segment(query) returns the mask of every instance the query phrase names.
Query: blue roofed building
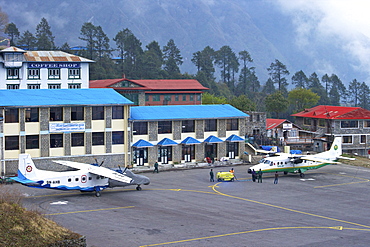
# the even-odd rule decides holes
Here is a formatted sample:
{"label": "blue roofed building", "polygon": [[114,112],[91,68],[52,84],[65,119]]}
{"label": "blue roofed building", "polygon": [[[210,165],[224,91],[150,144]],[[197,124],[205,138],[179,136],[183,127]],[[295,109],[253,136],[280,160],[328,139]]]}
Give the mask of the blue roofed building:
{"label": "blue roofed building", "polygon": [[158,106],[137,106],[131,107],[130,125],[132,130],[132,139],[131,143],[132,151],[132,158],[135,165],[140,166],[147,166],[159,162],[162,164],[172,164],[190,162],[201,162],[207,157],[214,159],[220,159],[223,157],[227,157],[231,159],[239,159],[244,152],[244,137],[246,133],[246,120],[249,115],[237,109],[230,105],[225,104],[223,105],[180,105]]}
{"label": "blue roofed building", "polygon": [[2,165],[1,173],[13,174],[17,172],[18,155],[22,153],[29,153],[33,157],[43,162],[46,166],[57,158],[80,162],[93,163],[95,158],[100,162],[104,160],[106,164],[113,166],[122,165],[130,163],[130,137],[128,120],[130,115],[130,107],[133,103],[112,89],[44,89],[34,90],[20,89],[18,90],[0,90],[0,144]]}

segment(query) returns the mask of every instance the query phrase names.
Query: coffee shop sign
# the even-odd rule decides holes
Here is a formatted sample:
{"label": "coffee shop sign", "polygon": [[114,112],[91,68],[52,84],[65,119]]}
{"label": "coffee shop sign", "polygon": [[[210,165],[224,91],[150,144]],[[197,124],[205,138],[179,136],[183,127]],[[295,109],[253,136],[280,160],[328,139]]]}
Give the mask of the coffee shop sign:
{"label": "coffee shop sign", "polygon": [[47,62],[43,63],[30,63],[28,64],[28,68],[51,68],[49,69],[56,68],[80,68],[80,63],[66,62],[50,62],[46,63]]}
{"label": "coffee shop sign", "polygon": [[53,133],[74,132],[81,132],[85,131],[85,123],[49,123],[49,132]]}

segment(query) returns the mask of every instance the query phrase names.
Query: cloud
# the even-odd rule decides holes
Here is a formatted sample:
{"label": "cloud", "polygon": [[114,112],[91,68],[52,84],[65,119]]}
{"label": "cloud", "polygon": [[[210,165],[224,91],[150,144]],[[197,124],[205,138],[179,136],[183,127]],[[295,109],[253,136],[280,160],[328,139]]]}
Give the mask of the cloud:
{"label": "cloud", "polygon": [[[343,52],[349,56],[348,59],[352,67],[361,72],[366,72],[370,78],[370,23],[368,13],[370,6],[370,1],[366,0],[327,0],[323,1],[317,0],[313,1],[301,0],[279,0],[272,2],[278,5],[283,13],[292,17],[296,35],[295,40],[297,46],[303,50],[325,44],[337,47]],[[311,53],[316,52],[311,50]]]}

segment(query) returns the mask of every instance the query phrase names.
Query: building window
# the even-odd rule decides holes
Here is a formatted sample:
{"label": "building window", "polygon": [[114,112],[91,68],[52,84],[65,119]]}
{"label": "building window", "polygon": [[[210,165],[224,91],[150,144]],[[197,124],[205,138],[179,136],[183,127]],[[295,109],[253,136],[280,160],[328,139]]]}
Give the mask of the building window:
{"label": "building window", "polygon": [[325,119],[319,119],[319,122],[318,123],[320,127],[325,127]]}
{"label": "building window", "polygon": [[146,102],[149,101],[149,95],[147,93],[145,96],[145,100]]}
{"label": "building window", "polygon": [[7,84],[7,89],[19,89],[19,84]]}
{"label": "building window", "polygon": [[172,133],[172,121],[159,121],[158,124],[158,134]]}
{"label": "building window", "polygon": [[253,122],[253,116],[254,115],[250,114],[250,119],[249,117],[250,122]]}
{"label": "building window", "polygon": [[113,131],[112,134],[112,144],[124,144],[124,131]]}
{"label": "building window", "polygon": [[366,142],[366,135],[361,135],[360,138],[360,144],[365,144]]}
{"label": "building window", "polygon": [[84,133],[72,133],[71,136],[71,146],[74,147],[80,146],[84,146]]}
{"label": "building window", "polygon": [[19,150],[19,136],[6,136],[5,139],[5,150]]}
{"label": "building window", "polygon": [[352,136],[343,136],[343,143],[346,144],[352,144]]}
{"label": "building window", "polygon": [[73,121],[84,120],[84,107],[80,107],[78,106],[76,107],[71,107],[71,120]]}
{"label": "building window", "polygon": [[19,69],[17,68],[8,68],[7,71],[7,79],[10,80],[16,79],[20,79],[19,76]]}
{"label": "building window", "polygon": [[370,120],[365,120],[364,123],[364,128],[370,128]]}
{"label": "building window", "polygon": [[28,69],[28,79],[33,80],[40,79],[40,69]]}
{"label": "building window", "polygon": [[188,100],[193,101],[194,101],[194,95],[190,94],[192,95],[189,95],[190,99]]}
{"label": "building window", "polygon": [[175,101],[179,101],[179,95],[175,95]]}
{"label": "building window", "polygon": [[63,121],[63,108],[61,107],[51,107],[50,110],[50,121]]}
{"label": "building window", "polygon": [[238,119],[227,119],[227,129],[226,129],[227,131],[238,130]]}
{"label": "building window", "polygon": [[153,101],[160,101],[160,95],[153,95],[152,98],[153,96]]}
{"label": "building window", "polygon": [[183,120],[182,123],[182,132],[184,133],[191,132],[195,132],[195,120]]}
{"label": "building window", "polygon": [[56,148],[63,147],[63,134],[50,134],[50,148]]}
{"label": "building window", "polygon": [[217,131],[217,120],[215,119],[208,119],[210,120],[205,120],[205,132],[216,131]]}
{"label": "building window", "polygon": [[93,132],[92,135],[92,144],[93,146],[100,145],[104,145],[104,132]]}
{"label": "building window", "polygon": [[164,95],[164,101],[168,102],[171,101],[171,95]]}
{"label": "building window", "polygon": [[201,101],[201,94],[197,94],[197,101]]}
{"label": "building window", "polygon": [[60,69],[58,68],[54,69],[48,69],[48,79],[60,79]]}
{"label": "building window", "polygon": [[48,89],[60,89],[61,88],[61,84],[48,84]]}
{"label": "building window", "polygon": [[256,114],[256,121],[259,122],[260,120],[260,115],[258,114]]}
{"label": "building window", "polygon": [[26,149],[39,149],[39,135],[27,135],[26,138]]}
{"label": "building window", "polygon": [[69,69],[68,72],[68,79],[78,79],[82,78],[80,76],[80,69],[78,68],[72,68],[74,69]]}
{"label": "building window", "polygon": [[19,121],[19,110],[16,108],[7,108],[9,109],[5,109],[5,123],[18,123]]}
{"label": "building window", "polygon": [[133,125],[133,135],[146,135],[148,132],[148,122],[134,122]]}
{"label": "building window", "polygon": [[81,84],[79,83],[70,83],[69,85],[68,83],[68,88],[71,89],[80,89],[81,88]]}
{"label": "building window", "polygon": [[182,101],[186,101],[187,99],[187,95],[182,95]]}
{"label": "building window", "polygon": [[358,121],[354,120],[349,120],[345,121],[341,121],[341,128],[358,128]]}
{"label": "building window", "polygon": [[124,119],[124,107],[122,106],[113,106],[112,109],[112,119]]}
{"label": "building window", "polygon": [[38,122],[39,120],[39,108],[26,108],[25,111],[25,121],[28,122]]}
{"label": "building window", "polygon": [[29,89],[40,89],[40,84],[28,84],[27,87]]}
{"label": "building window", "polygon": [[92,108],[92,120],[104,120],[104,106],[95,106],[93,107]]}
{"label": "building window", "polygon": [[311,118],[304,118],[303,121],[304,126],[305,125],[309,125],[310,127],[311,123]]}

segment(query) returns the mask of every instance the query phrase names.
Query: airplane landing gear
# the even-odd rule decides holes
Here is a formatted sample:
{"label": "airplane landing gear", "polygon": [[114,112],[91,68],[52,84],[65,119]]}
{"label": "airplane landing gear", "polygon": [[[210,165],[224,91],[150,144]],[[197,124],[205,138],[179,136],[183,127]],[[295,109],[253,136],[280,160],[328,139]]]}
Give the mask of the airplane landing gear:
{"label": "airplane landing gear", "polygon": [[303,178],[304,178],[305,174],[304,173],[300,173],[300,177]]}
{"label": "airplane landing gear", "polygon": [[96,197],[100,197],[101,195],[100,191],[96,191],[95,194]]}
{"label": "airplane landing gear", "polygon": [[136,188],[136,190],[141,191],[142,189],[139,184]]}

